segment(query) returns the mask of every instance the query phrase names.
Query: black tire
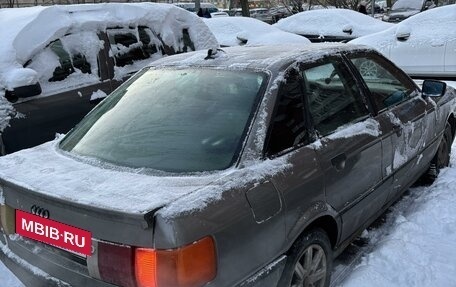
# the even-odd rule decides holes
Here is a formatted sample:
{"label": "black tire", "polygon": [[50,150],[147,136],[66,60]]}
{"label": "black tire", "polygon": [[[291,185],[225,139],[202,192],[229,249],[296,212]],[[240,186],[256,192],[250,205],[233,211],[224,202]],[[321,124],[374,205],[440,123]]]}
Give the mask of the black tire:
{"label": "black tire", "polygon": [[293,245],[289,252],[285,268],[281,279],[278,286],[285,287],[329,287],[333,259],[332,250],[329,238],[326,232],[321,229],[314,229],[302,235]]}
{"label": "black tire", "polygon": [[432,184],[437,177],[441,169],[449,166],[451,150],[451,146],[453,141],[452,131],[451,127],[449,123],[447,123],[444,132],[442,140],[440,142],[436,153],[430,164],[429,168],[423,179],[425,184]]}

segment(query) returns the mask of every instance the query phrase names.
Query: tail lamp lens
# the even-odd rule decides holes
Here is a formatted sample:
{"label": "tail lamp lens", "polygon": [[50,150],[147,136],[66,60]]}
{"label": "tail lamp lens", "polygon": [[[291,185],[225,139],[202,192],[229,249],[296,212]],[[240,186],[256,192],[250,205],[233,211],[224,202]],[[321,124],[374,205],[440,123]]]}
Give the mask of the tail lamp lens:
{"label": "tail lamp lens", "polygon": [[142,248],[135,249],[135,268],[137,285],[140,287],[194,287],[201,286],[215,278],[216,272],[216,256],[214,243],[212,237],[206,237],[191,244],[177,249],[165,250],[158,250]]}

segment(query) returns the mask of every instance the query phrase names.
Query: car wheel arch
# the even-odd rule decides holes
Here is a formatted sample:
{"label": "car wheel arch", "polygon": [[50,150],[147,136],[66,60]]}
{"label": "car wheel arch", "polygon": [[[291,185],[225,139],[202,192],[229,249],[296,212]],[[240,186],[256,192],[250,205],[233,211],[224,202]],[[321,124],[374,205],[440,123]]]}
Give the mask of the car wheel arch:
{"label": "car wheel arch", "polygon": [[332,249],[335,249],[339,240],[339,237],[341,233],[340,229],[342,225],[341,222],[340,217],[336,216],[336,212],[328,205],[324,203],[326,211],[316,214],[311,217],[308,216],[310,211],[311,212],[317,208],[317,205],[321,205],[321,202],[312,205],[302,214],[300,219],[296,221],[296,224],[292,227],[288,233],[288,238],[293,239],[288,242],[287,250],[289,250],[299,237],[310,230],[317,228],[324,230],[327,234],[330,240]]}

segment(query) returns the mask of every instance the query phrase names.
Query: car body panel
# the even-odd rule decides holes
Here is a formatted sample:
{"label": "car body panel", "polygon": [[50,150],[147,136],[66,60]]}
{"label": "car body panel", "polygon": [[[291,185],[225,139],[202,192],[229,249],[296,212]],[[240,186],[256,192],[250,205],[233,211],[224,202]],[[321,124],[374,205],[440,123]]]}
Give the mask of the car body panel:
{"label": "car body panel", "polygon": [[[384,111],[374,109],[372,96],[356,67],[347,59],[358,53],[382,57],[375,52],[360,46],[326,44],[289,47],[235,47],[220,51],[208,60],[206,52],[198,52],[159,60],[153,64],[158,69],[227,69],[256,71],[268,75],[268,81],[256,103],[242,143],[241,154],[232,166],[226,169],[200,173],[169,174],[148,170],[121,167],[59,150],[56,146],[59,140],[0,158],[0,168],[2,209],[27,211],[34,204],[49,210],[50,218],[91,231],[95,241],[131,246],[169,250],[189,245],[208,235],[214,240],[217,257],[217,276],[203,286],[276,286],[282,274],[289,250],[296,240],[310,227],[318,227],[327,231],[333,250],[340,252],[353,236],[358,234],[402,192],[427,168],[449,117],[455,112],[456,92],[449,87],[444,97],[431,98],[416,94]],[[305,71],[310,67],[323,64],[337,57],[348,83],[356,85],[357,93],[367,110],[366,116],[347,123],[329,134],[319,135],[308,115],[311,106],[298,105],[308,136],[277,152],[269,153],[275,125],[279,120],[278,109],[283,104],[307,99],[301,86],[299,92],[303,97],[285,101],[293,82],[305,80],[303,76],[289,82],[293,71]],[[40,257],[29,252],[20,253],[19,246],[24,244],[41,247],[32,240],[7,233],[4,223],[0,233],[0,252],[9,258],[16,256],[28,260],[51,276],[78,285],[82,283],[95,286],[110,286],[90,277],[96,277],[91,268],[96,260],[51,247]],[[392,165],[396,148],[408,147],[409,143],[417,147],[397,169],[388,170],[386,164]],[[68,260],[67,265],[79,264],[76,272],[64,271],[56,267]],[[401,121],[402,132],[393,128],[397,122],[391,113]],[[19,274],[28,267],[12,266],[13,271]],[[407,83],[417,88],[410,78],[401,73]],[[337,161],[339,154],[345,154],[344,165]],[[389,71],[397,69],[391,62],[387,62]],[[389,194],[396,183],[394,194]],[[318,225],[322,218],[326,224]],[[434,124],[436,132],[431,131]]]}

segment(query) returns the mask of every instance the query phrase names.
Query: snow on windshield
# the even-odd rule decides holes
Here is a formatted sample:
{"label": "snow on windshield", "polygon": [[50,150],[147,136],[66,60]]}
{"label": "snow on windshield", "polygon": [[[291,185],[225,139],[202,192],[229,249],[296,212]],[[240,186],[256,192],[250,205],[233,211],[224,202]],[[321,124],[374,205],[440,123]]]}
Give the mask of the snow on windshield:
{"label": "snow on windshield", "polygon": [[283,31],[271,25],[256,19],[245,17],[221,17],[217,18],[205,19],[205,23],[216,37],[221,46],[255,45],[288,44],[286,43],[297,44],[307,44],[311,42],[307,38]]}
{"label": "snow on windshield", "polygon": [[[348,36],[357,37],[381,31],[393,26],[394,24],[383,22],[381,21],[352,10],[342,9],[323,9],[321,10],[314,10],[301,12],[292,16],[279,20],[280,21],[272,26],[274,26],[285,31],[303,35]],[[351,27],[353,32],[350,35],[342,31],[346,27]]]}

